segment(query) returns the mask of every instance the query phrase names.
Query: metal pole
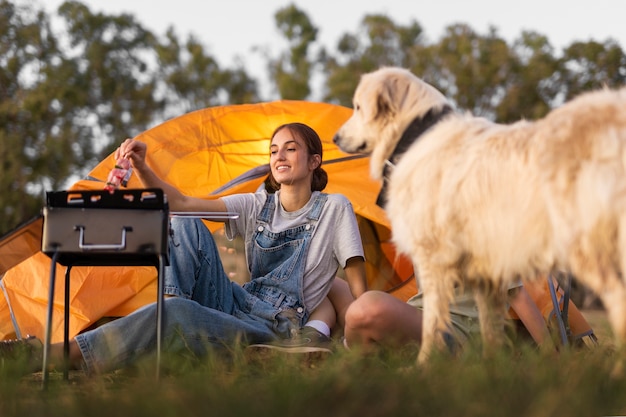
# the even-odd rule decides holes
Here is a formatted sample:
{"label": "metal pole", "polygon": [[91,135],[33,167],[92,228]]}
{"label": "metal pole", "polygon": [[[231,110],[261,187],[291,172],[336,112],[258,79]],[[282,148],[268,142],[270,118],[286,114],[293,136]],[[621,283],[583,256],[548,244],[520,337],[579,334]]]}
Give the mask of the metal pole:
{"label": "metal pole", "polygon": [[69,315],[70,307],[70,275],[71,265],[69,265],[66,270],[65,279],[65,287],[64,310],[64,335],[63,354],[64,360],[63,377],[64,381],[69,379],[69,327],[70,313]]}
{"label": "metal pole", "polygon": [[58,255],[58,248],[56,248],[51,259],[50,281],[49,286],[48,306],[47,315],[47,321],[45,333],[45,337],[43,355],[42,372],[43,370],[42,388],[46,391],[49,377],[48,364],[48,359],[51,340],[51,332],[53,312],[54,297],[56,276],[56,267]]}
{"label": "metal pole", "polygon": [[160,376],[162,342],[163,336],[163,332],[164,288],[163,276],[164,268],[164,255],[160,253],[159,257],[158,270],[157,283],[158,287],[157,302],[157,350],[156,354],[157,358],[156,379],[159,380]]}

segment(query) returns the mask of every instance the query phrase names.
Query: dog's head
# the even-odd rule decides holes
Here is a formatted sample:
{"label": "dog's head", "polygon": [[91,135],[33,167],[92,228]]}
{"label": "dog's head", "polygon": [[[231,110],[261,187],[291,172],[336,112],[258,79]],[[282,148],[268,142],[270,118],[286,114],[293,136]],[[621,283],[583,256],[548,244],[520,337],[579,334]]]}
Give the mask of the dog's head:
{"label": "dog's head", "polygon": [[380,179],[385,161],[393,152],[396,145],[407,127],[414,119],[425,115],[432,109],[440,109],[449,104],[448,100],[437,90],[417,77],[407,70],[393,67],[385,67],[362,76],[353,97],[353,114],[338,131],[334,137],[334,141],[344,152],[371,154],[371,174],[373,178]]}

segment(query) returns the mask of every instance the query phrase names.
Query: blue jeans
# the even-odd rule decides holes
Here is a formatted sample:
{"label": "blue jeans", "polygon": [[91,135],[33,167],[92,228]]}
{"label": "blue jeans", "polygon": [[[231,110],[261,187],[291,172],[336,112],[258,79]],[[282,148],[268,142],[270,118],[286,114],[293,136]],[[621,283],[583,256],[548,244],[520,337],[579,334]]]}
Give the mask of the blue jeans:
{"label": "blue jeans", "polygon": [[[212,235],[200,220],[173,218],[171,225],[172,235],[170,241],[170,265],[164,269],[164,293],[178,297],[165,299],[163,309],[163,328],[164,348],[169,352],[190,352],[200,357],[211,349],[220,348],[240,339],[247,343],[265,342],[287,335],[294,325],[288,312],[283,313],[274,306],[250,294],[237,284],[229,280],[225,273]],[[141,356],[155,352],[157,344],[156,319],[156,302],[139,309],[131,314],[79,335],[75,339],[83,356],[87,372],[105,372],[128,365]]]}

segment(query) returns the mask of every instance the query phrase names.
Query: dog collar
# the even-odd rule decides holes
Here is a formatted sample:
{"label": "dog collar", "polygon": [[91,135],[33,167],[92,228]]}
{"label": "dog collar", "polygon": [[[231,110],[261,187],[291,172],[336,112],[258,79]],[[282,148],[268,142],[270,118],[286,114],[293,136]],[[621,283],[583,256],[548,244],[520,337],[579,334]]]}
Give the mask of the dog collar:
{"label": "dog collar", "polygon": [[383,208],[387,201],[387,188],[391,172],[400,158],[407,150],[420,136],[453,110],[448,104],[439,109],[430,109],[425,115],[417,117],[407,126],[400,139],[389,158],[385,160],[385,164],[383,168],[383,181],[382,186],[376,201],[377,205]]}

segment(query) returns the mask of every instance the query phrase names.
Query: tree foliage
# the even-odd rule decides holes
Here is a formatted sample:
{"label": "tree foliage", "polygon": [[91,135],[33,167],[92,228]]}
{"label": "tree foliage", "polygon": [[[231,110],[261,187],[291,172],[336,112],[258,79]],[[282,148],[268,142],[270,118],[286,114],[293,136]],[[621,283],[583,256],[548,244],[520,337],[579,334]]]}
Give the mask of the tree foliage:
{"label": "tree foliage", "polygon": [[268,66],[271,78],[276,86],[281,98],[299,100],[305,99],[311,94],[310,81],[314,64],[309,57],[310,46],[316,41],[318,29],[312,23],[306,14],[294,6],[290,5],[277,11],[275,15],[275,23],[280,32],[288,42],[289,50],[285,52],[276,60],[270,61]]}
{"label": "tree foliage", "polygon": [[391,19],[382,15],[366,15],[361,22],[360,29],[356,34],[347,33],[342,36],[337,45],[337,54],[333,56],[327,56],[324,62],[324,67],[327,91],[324,97],[325,101],[347,106],[351,105],[353,92],[359,80],[359,76],[382,66],[399,66],[412,69],[419,67],[422,53],[426,56],[425,49],[425,43],[421,26],[415,20],[407,26],[396,25]]}
{"label": "tree foliage", "polygon": [[545,36],[532,32],[523,32],[513,45],[511,58],[510,71],[505,81],[506,87],[506,93],[494,109],[494,118],[502,122],[511,122],[521,118],[536,119],[546,114],[554,103],[559,93],[560,82],[558,72],[558,61],[554,56],[554,50]]}
{"label": "tree foliage", "polygon": [[563,78],[565,101],[585,91],[606,87],[616,87],[624,85],[626,78],[626,57],[621,47],[613,41],[602,43],[594,41],[575,42],[566,48],[560,62],[560,68]]}
{"label": "tree foliage", "polygon": [[76,89],[79,100],[77,104],[81,112],[74,121],[78,125],[83,125],[90,136],[92,150],[95,155],[99,155],[98,150],[103,148],[106,153],[110,152],[113,138],[120,138],[137,134],[151,122],[154,114],[162,109],[162,103],[154,97],[156,82],[154,75],[150,73],[150,58],[154,56],[153,43],[153,34],[136,21],[133,16],[125,14],[111,16],[100,13],[93,13],[84,5],[75,1],[69,1],[59,7],[59,14],[65,21],[70,47],[69,56],[76,68],[74,89]]}
{"label": "tree foliage", "polygon": [[158,69],[156,80],[159,86],[158,90],[166,103],[165,111],[161,119],[165,119],[195,110],[228,103],[235,104],[259,101],[256,82],[241,68],[222,70],[215,58],[207,54],[205,47],[197,38],[191,34],[183,45],[173,29],[169,28],[163,41],[154,43],[154,49],[157,55]]}
{"label": "tree foliage", "polygon": [[[172,27],[163,34],[154,34],[132,15],[94,12],[78,1],[66,1],[52,16],[27,0],[0,0],[0,231],[1,235],[39,212],[43,204],[43,191],[63,188],[89,170],[127,137],[131,137],[169,118],[204,107],[264,101],[259,92],[259,82],[248,71],[242,59],[231,68],[222,66],[194,34],[180,37]],[[382,66],[399,66],[407,68],[438,88],[463,110],[501,122],[540,118],[550,110],[584,91],[624,85],[626,76],[626,54],[614,40],[575,42],[557,52],[544,35],[526,31],[509,43],[492,27],[484,35],[462,23],[449,26],[439,40],[430,41],[416,20],[402,26],[383,14],[365,15],[355,31],[346,31],[332,47],[319,44],[319,29],[304,11],[292,4],[275,11],[274,22],[287,47],[277,55],[265,57],[269,78],[280,99],[318,100],[351,106],[352,95],[361,75]],[[60,28],[54,31],[50,22],[53,17],[60,21]]]}
{"label": "tree foliage", "polygon": [[48,16],[41,12],[26,8],[22,8],[3,0],[0,4],[0,162],[3,170],[0,176],[0,231],[6,231],[35,215],[41,206],[42,189],[59,186],[59,178],[67,178],[73,166],[82,158],[91,156],[80,149],[85,143],[75,136],[77,129],[69,120],[71,110],[63,103],[76,94],[66,83],[74,77],[75,69],[72,63],[64,58],[59,49],[58,43],[51,30]]}

